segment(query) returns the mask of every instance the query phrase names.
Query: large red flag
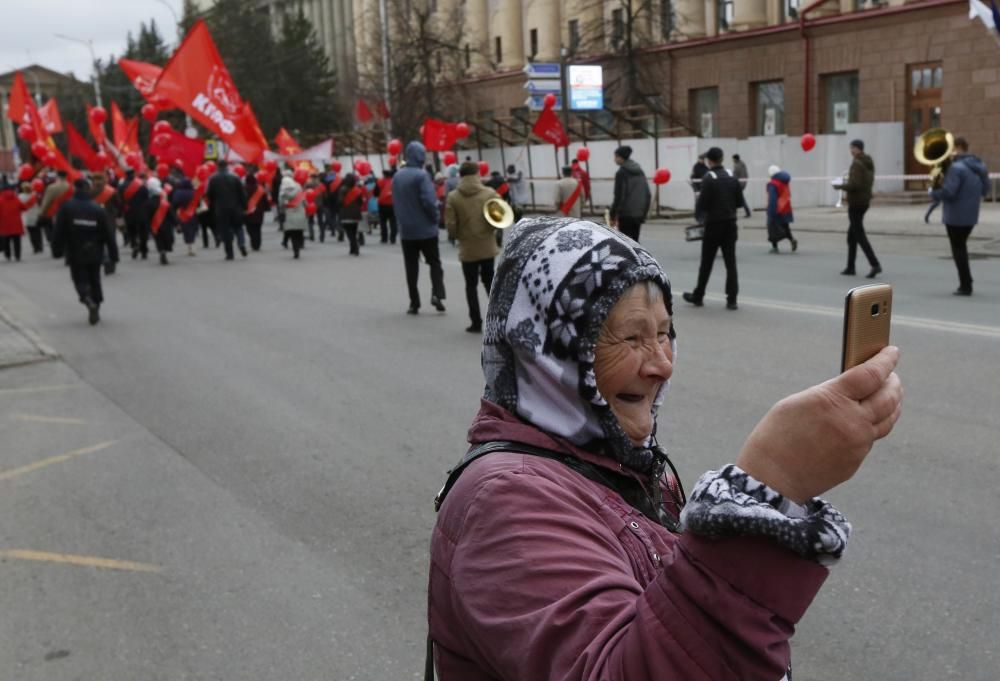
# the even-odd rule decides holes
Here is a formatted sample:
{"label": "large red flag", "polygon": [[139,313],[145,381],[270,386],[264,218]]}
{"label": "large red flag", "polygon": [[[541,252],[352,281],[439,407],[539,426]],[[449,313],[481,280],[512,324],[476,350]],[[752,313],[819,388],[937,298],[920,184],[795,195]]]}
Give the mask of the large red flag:
{"label": "large red flag", "polygon": [[122,112],[116,102],[112,100],[111,107],[112,137],[114,145],[118,150],[124,150],[128,141],[128,124]]}
{"label": "large red flag", "polygon": [[570,145],[570,141],[561,123],[552,108],[545,108],[540,115],[531,132],[538,137],[552,144],[557,148]]}
{"label": "large red flag", "polygon": [[141,147],[139,143],[139,117],[137,116],[126,120],[127,131],[125,147],[123,149],[124,152],[141,151]]}
{"label": "large red flag", "polygon": [[159,162],[172,163],[179,160],[183,166],[184,173],[190,177],[194,175],[198,165],[204,160],[204,141],[199,138],[190,138],[175,130],[171,129],[161,133],[166,135],[170,138],[167,144],[160,146],[155,145],[155,139],[150,145],[150,153],[156,156]]}
{"label": "large red flag", "polygon": [[170,103],[163,97],[154,93],[154,87],[163,70],[160,66],[154,64],[121,58],[117,63],[135,87],[145,99],[162,111],[172,108]]}
{"label": "large red flag", "polygon": [[355,116],[359,123],[366,124],[372,120],[373,115],[366,102],[362,99],[358,99],[355,110]]}
{"label": "large red flag", "polygon": [[33,124],[30,112],[36,107],[26,86],[24,79],[21,73],[17,72],[14,77],[8,101],[8,118],[18,125],[28,122]]}
{"label": "large red flag", "polygon": [[86,107],[87,117],[90,134],[98,148],[101,149],[105,147],[106,137],[106,133],[103,124],[97,124],[94,120],[91,114],[93,107],[88,103],[86,103]]}
{"label": "large red flag", "polygon": [[459,137],[457,130],[457,124],[453,123],[449,123],[431,118],[424,120],[423,129],[423,142],[427,151],[448,151],[452,149],[458,141]]}
{"label": "large red flag", "polygon": [[69,154],[83,161],[87,168],[92,170],[96,170],[100,168],[100,164],[96,159],[96,153],[90,146],[70,121],[66,121],[65,128],[68,144],[68,148]]}
{"label": "large red flag", "polygon": [[301,152],[302,148],[292,135],[282,126],[276,135],[274,140],[280,154],[287,156]]}
{"label": "large red flag", "polygon": [[251,163],[259,161],[267,147],[266,139],[262,140],[256,119],[248,104],[242,100],[203,20],[198,19],[162,71],[153,91],[154,95],[161,95],[174,105],[180,108],[218,135],[242,157]]}
{"label": "large red flag", "polygon": [[46,133],[51,136],[51,135],[63,132],[63,126],[57,102],[55,98],[50,98],[38,111]]}

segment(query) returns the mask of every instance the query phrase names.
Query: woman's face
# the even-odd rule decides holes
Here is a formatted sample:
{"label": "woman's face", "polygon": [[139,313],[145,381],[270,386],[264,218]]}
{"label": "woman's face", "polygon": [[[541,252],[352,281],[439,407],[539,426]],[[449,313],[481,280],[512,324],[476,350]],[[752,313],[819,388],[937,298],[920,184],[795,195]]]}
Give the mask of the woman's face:
{"label": "woman's face", "polygon": [[661,296],[650,297],[645,284],[638,284],[628,290],[611,310],[597,341],[595,357],[595,371],[598,389],[609,405],[625,432],[635,445],[642,445],[653,431],[653,403],[662,385],[672,374],[672,349],[669,337],[670,319]]}

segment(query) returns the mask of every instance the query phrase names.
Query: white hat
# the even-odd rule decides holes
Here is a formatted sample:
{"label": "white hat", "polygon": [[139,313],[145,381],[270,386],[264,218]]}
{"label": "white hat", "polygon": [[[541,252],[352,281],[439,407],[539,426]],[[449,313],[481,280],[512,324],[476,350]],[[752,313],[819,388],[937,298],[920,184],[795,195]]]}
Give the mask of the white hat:
{"label": "white hat", "polygon": [[768,173],[769,177],[772,177],[781,171],[780,167],[776,165],[771,165],[768,169]]}
{"label": "white hat", "polygon": [[151,194],[158,195],[162,192],[162,185],[159,179],[154,177],[152,177],[146,180],[146,186],[148,190]]}

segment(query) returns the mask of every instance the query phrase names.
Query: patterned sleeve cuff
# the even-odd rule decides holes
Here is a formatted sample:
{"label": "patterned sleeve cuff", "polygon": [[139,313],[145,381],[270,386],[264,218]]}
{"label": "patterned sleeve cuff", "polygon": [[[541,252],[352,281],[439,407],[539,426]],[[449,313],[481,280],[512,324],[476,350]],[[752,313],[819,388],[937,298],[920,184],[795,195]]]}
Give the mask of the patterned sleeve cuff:
{"label": "patterned sleeve cuff", "polygon": [[701,476],[681,514],[681,524],[684,531],[707,537],[748,536],[768,537],[789,550],[827,566],[834,564],[840,559],[851,532],[851,525],[839,511],[818,497],[810,500],[804,505],[796,504],[747,474],[733,463],[717,471],[709,471]]}

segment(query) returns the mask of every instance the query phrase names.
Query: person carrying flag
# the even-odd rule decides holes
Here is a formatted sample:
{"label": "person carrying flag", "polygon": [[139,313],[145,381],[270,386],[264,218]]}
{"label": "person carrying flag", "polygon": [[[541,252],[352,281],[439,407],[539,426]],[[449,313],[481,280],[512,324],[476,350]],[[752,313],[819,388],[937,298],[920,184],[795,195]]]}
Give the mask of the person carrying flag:
{"label": "person carrying flag", "polygon": [[566,166],[562,168],[563,178],[556,184],[556,210],[566,217],[582,218],[582,196],[584,189],[582,181],[574,178],[572,167]]}

